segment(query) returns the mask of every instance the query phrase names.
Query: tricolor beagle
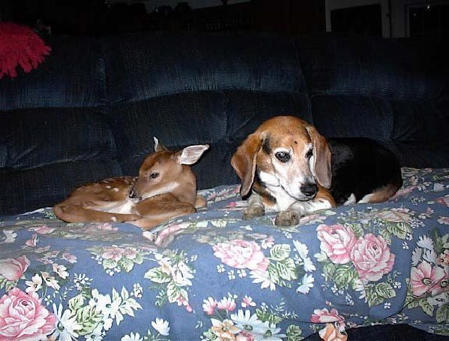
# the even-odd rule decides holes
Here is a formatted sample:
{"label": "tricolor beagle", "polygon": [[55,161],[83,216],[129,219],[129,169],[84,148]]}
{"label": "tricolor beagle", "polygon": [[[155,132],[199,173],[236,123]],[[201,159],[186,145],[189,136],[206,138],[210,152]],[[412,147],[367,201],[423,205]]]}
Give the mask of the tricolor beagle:
{"label": "tricolor beagle", "polygon": [[265,208],[279,212],[275,220],[276,225],[290,226],[298,224],[300,217],[315,211],[351,203],[373,203],[385,201],[397,192],[402,184],[400,165],[394,154],[376,141],[364,138],[336,138],[327,140],[319,134],[315,127],[300,119],[292,116],[277,116],[266,121],[239,146],[232,158],[231,163],[242,183],[240,192],[244,199],[248,199],[248,207],[244,213],[244,220],[265,215]]}

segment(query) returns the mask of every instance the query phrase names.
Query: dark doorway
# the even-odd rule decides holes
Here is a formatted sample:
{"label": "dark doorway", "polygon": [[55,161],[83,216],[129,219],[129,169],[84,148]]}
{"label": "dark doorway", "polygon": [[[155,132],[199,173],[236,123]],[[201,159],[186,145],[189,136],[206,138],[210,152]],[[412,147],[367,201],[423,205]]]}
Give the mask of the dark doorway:
{"label": "dark doorway", "polygon": [[381,4],[375,4],[371,5],[367,5],[331,10],[331,28],[332,32],[351,34],[375,36],[382,36],[382,25]]}

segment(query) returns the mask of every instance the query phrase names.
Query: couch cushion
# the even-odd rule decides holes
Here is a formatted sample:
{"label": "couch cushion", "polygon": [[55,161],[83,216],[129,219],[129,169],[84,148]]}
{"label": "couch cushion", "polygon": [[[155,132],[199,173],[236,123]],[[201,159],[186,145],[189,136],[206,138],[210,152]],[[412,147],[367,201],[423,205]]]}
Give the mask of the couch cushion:
{"label": "couch cushion", "polygon": [[70,108],[99,106],[105,104],[104,62],[103,62],[101,46],[96,39],[88,37],[64,36],[48,37],[46,44],[52,48],[51,53],[38,68],[29,73],[19,72],[18,77],[12,79],[5,77],[0,81],[0,110],[10,110],[20,108],[55,107],[65,107]]}
{"label": "couch cushion", "polygon": [[96,108],[79,108],[75,109],[57,108],[36,108],[34,109],[21,109],[8,111],[1,114],[0,136],[2,136],[0,154],[0,182],[4,185],[5,191],[0,192],[0,213],[5,214],[11,214],[53,204],[63,199],[74,187],[90,181],[98,180],[107,177],[121,174],[121,170],[115,156],[115,146],[106,116]]}
{"label": "couch cushion", "polygon": [[163,32],[135,34],[124,37],[110,37],[105,44],[108,87],[111,102],[135,101],[182,92],[210,90],[226,90],[239,89],[270,92],[297,91],[304,89],[293,41],[284,37],[261,34],[188,34]]}
{"label": "couch cushion", "polygon": [[35,70],[29,73],[19,73],[18,77],[13,79],[3,78],[0,82],[0,178],[3,188],[0,194],[0,214],[13,214],[55,204],[69,194],[75,187],[87,182],[121,174],[121,170],[116,158],[116,147],[110,129],[108,118],[105,114],[106,106],[104,65],[101,46],[97,40],[91,37],[50,37],[47,43],[52,49],[51,55]]}
{"label": "couch cushion", "polygon": [[298,39],[297,44],[303,73],[307,83],[308,91],[312,94],[321,93],[345,95],[357,95],[379,97],[391,100],[422,100],[434,98],[441,93],[445,82],[441,67],[445,65],[442,45],[438,44],[432,40],[396,39],[385,39],[372,37],[368,39],[361,36],[322,35],[306,39]]}
{"label": "couch cushion", "polygon": [[61,201],[76,187],[84,184],[89,181],[97,181],[120,172],[120,168],[116,162],[105,160],[82,160],[80,161],[70,161],[59,163],[28,169],[2,169],[0,172],[0,181],[2,184],[2,190],[0,196],[0,215],[9,215],[26,212],[43,207],[52,206],[56,203]]}
{"label": "couch cushion", "polygon": [[380,140],[397,154],[403,166],[418,167],[449,167],[449,124],[448,75],[447,56],[443,52],[442,45],[432,41],[408,39],[392,39],[349,37],[327,35],[297,41],[299,54],[312,105],[313,122],[325,136],[365,136]]}
{"label": "couch cushion", "polygon": [[153,150],[153,135],[169,148],[176,149],[192,144],[210,143],[210,149],[194,167],[198,180],[199,188],[207,188],[219,185],[237,183],[237,178],[230,164],[230,160],[239,143],[267,118],[277,115],[296,113],[310,119],[310,104],[292,40],[271,35],[257,34],[173,34],[165,32],[130,35],[125,38],[111,37],[105,41],[105,49],[108,91],[111,104],[110,117],[124,173],[135,175],[144,157]]}

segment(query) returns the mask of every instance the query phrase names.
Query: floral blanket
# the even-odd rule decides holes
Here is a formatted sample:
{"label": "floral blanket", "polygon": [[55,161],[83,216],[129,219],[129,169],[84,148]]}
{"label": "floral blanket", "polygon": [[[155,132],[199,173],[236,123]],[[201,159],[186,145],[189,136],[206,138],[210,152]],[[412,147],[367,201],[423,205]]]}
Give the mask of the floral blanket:
{"label": "floral blanket", "polygon": [[207,209],[166,223],[151,232],[143,232],[130,224],[67,224],[55,219],[50,208],[11,217],[3,217],[0,222],[0,340],[232,340],[300,340],[332,324],[338,335],[346,329],[377,324],[393,324],[406,323],[433,333],[449,335],[449,169],[403,169],[404,186],[394,198],[383,204],[346,206],[303,217],[299,226],[284,228],[273,226],[274,214],[248,222],[241,220],[242,208],[247,204],[240,199],[237,186],[224,186],[202,191],[208,202]]}

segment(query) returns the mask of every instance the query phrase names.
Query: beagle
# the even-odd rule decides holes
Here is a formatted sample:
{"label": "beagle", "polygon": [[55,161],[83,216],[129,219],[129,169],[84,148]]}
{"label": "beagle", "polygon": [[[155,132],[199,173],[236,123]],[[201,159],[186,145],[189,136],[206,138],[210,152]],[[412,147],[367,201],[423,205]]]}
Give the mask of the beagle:
{"label": "beagle", "polygon": [[265,208],[277,212],[275,224],[281,226],[298,225],[300,217],[315,211],[352,203],[373,203],[385,201],[393,195],[402,185],[400,165],[394,154],[376,141],[364,138],[336,138],[328,140],[318,133],[315,127],[296,117],[290,116],[277,116],[266,121],[238,147],[231,160],[231,164],[242,183],[240,191],[243,198],[248,200],[248,206],[243,215],[244,220],[265,215]]}

